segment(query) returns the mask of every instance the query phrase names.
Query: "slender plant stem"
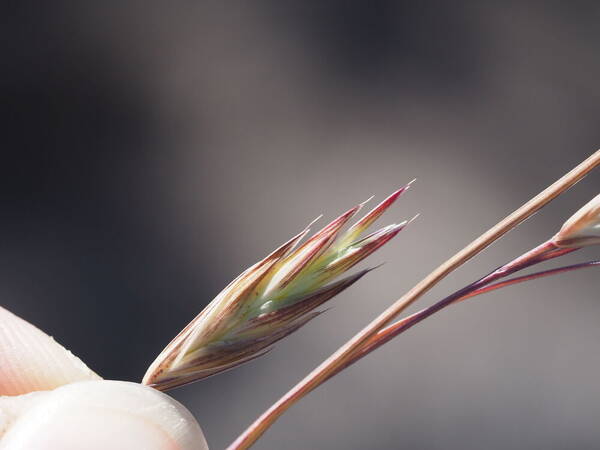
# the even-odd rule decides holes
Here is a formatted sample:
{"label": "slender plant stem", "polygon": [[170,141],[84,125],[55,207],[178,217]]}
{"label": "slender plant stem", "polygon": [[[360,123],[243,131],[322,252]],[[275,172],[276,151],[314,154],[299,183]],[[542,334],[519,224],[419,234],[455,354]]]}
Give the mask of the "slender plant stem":
{"label": "slender plant stem", "polygon": [[457,300],[457,302],[461,302],[470,298],[506,287],[525,282],[550,276],[573,271],[586,268],[599,267],[600,265],[600,260],[595,260],[556,268],[521,276],[492,284],[473,292],[472,293]]}
{"label": "slender plant stem", "polygon": [[[441,300],[435,304],[397,321],[380,331],[367,342],[340,371],[353,364],[397,336],[433,314],[452,304],[511,285],[574,270],[596,266],[600,264],[597,260],[548,270],[518,277],[492,284],[489,276],[477,281]],[[577,248],[554,250],[523,264],[515,265],[503,277],[507,276],[532,265],[578,250]],[[487,278],[488,282],[481,282]],[[498,269],[494,274],[500,273]],[[496,275],[493,279],[497,279]]]}
{"label": "slender plant stem", "polygon": [[552,200],[575,184],[600,164],[600,149],[558,180],[494,226],[437,268],[395,302],[291,389],[250,425],[228,448],[230,450],[247,449],[291,406],[345,365],[366,341],[391,322],[402,312],[450,273],[535,213]]}

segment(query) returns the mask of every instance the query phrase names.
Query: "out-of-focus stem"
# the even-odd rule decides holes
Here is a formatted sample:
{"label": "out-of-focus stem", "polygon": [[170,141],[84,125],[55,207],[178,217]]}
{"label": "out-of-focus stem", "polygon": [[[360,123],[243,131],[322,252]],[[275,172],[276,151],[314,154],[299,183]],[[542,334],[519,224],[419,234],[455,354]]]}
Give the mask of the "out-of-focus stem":
{"label": "out-of-focus stem", "polygon": [[402,312],[449,274],[535,213],[552,200],[575,184],[600,164],[600,149],[585,160],[546,189],[488,230],[437,268],[395,302],[297,384],[269,408],[258,418],[230,445],[229,450],[249,448],[287,409],[347,364],[368,340],[392,321]]}

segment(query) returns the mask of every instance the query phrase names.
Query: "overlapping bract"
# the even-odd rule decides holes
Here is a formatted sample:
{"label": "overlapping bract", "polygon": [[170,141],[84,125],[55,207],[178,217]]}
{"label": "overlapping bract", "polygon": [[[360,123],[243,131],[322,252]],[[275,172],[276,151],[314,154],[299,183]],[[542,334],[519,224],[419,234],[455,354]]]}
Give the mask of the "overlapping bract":
{"label": "overlapping bract", "polygon": [[600,244],[600,193],[580,209],[566,221],[554,238],[554,243],[561,247],[581,247],[591,245]]}
{"label": "overlapping bract", "polygon": [[364,237],[360,236],[410,185],[406,185],[392,194],[370,212],[343,233],[342,229],[361,208],[363,203],[346,212],[301,244],[299,243],[309,232],[308,227],[262,260],[245,271],[234,280],[164,349],[147,371],[143,383],[162,389],[180,386],[234,367],[264,354],[276,342],[298,329],[321,313],[317,308],[364,276],[370,269],[362,270],[357,273],[335,281],[342,274],[390,240],[406,225],[407,221],[387,226]]}

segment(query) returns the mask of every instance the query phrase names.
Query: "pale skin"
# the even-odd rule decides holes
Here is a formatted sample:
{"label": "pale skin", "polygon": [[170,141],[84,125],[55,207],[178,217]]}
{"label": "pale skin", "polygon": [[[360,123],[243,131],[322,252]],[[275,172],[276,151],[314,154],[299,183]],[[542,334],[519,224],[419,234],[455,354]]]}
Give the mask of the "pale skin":
{"label": "pale skin", "polygon": [[28,322],[0,307],[0,450],[72,450],[84,448],[91,450],[144,448],[150,450],[169,450],[208,449],[201,427],[187,409],[170,397],[154,389],[137,383],[103,380],[76,357],[46,334]]}

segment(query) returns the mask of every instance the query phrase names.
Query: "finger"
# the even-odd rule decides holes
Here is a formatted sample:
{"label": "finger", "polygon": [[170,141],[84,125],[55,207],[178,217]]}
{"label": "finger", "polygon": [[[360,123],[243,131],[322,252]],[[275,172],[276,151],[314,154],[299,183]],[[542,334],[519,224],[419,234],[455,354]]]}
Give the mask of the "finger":
{"label": "finger", "polygon": [[17,397],[0,397],[0,449],[5,450],[129,450],[133,449],[156,450],[208,450],[202,430],[190,412],[182,405],[167,395],[147,386],[129,382],[101,380],[73,383],[49,392],[39,392]]}
{"label": "finger", "polygon": [[88,368],[84,363],[42,331],[4,308],[0,307],[0,395],[19,395],[33,391],[50,390],[62,385],[77,381],[90,380],[97,380],[101,378]]}

